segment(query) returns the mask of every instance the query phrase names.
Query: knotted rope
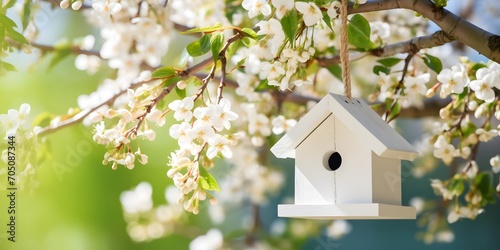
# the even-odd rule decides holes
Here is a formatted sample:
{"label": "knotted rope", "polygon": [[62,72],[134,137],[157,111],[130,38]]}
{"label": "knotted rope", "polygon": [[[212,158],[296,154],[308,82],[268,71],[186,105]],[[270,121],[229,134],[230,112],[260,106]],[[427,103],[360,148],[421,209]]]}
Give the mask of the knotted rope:
{"label": "knotted rope", "polygon": [[351,90],[351,85],[350,72],[349,61],[348,40],[347,27],[347,23],[348,9],[347,11],[348,4],[348,0],[341,0],[341,27],[340,50],[340,55],[342,71],[342,79],[344,83],[344,94],[350,99],[352,99]]}

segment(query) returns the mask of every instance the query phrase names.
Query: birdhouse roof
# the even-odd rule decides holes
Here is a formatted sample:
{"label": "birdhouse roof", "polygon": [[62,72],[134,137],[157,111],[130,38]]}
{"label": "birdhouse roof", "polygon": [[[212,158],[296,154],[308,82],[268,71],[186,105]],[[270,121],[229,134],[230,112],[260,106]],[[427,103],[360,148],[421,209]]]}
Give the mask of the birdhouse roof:
{"label": "birdhouse roof", "polygon": [[413,160],[418,154],[414,148],[376,113],[372,109],[370,106],[361,99],[354,98],[350,101],[347,97],[334,94],[328,94],[317,104],[290,130],[270,149],[277,158],[295,158],[295,149],[324,121],[331,115],[333,115],[356,135],[368,144],[371,148],[373,152],[382,157],[410,160]]}

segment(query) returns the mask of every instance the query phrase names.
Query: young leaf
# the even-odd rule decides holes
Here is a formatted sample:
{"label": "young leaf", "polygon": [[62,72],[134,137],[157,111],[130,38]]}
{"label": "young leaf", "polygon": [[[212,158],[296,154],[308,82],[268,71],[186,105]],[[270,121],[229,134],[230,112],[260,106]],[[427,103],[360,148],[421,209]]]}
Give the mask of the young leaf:
{"label": "young leaf", "polygon": [[69,56],[72,52],[72,49],[69,45],[68,47],[64,47],[56,50],[54,51],[48,67],[48,70],[52,69],[55,66],[64,59]]}
{"label": "young leaf", "polygon": [[399,63],[402,59],[398,58],[397,58],[391,57],[393,58],[385,58],[377,60],[377,62],[388,68],[394,66]]}
{"label": "young leaf", "polygon": [[390,73],[390,69],[382,66],[380,65],[375,65],[373,69],[373,73],[377,74],[378,76],[380,72],[386,73],[384,74],[388,75]]}
{"label": "young leaf", "polygon": [[180,68],[184,68],[187,64],[188,60],[190,57],[189,52],[188,54],[187,49],[184,49],[181,53],[178,60],[178,65]]}
{"label": "young leaf", "polygon": [[490,178],[487,173],[481,172],[476,176],[474,181],[482,196],[485,201],[490,203],[494,203],[495,202],[494,193],[495,195],[495,190],[493,186],[492,180],[490,180]]}
{"label": "young leaf", "polygon": [[12,28],[6,30],[6,36],[11,38],[13,40],[20,44],[27,44],[29,43],[23,35],[16,31]]}
{"label": "young leaf", "polygon": [[[2,24],[3,28],[8,29],[6,30],[11,29],[17,27],[17,26],[14,21],[13,21],[5,15],[4,14],[0,12],[0,23]],[[16,2],[14,1],[13,1],[14,3]]]}
{"label": "young leaf", "polygon": [[160,68],[159,68],[155,70],[152,74],[152,78],[164,78],[172,76],[176,74],[176,73],[175,69],[171,66],[165,66]]}
{"label": "young leaf", "polygon": [[261,80],[259,84],[255,89],[254,91],[256,92],[265,90],[274,89],[275,89],[275,86],[273,86],[269,85],[267,78],[266,80]]}
{"label": "young leaf", "polygon": [[50,123],[53,117],[54,117],[51,113],[47,112],[44,112],[35,117],[34,122],[33,120],[33,125],[36,126],[44,127],[50,125]]}
{"label": "young leaf", "polygon": [[333,65],[328,67],[327,66],[328,71],[337,78],[337,79],[342,80],[342,70],[340,66],[338,65]]}
{"label": "young leaf", "polygon": [[214,62],[218,60],[218,55],[224,44],[224,35],[225,34],[221,33],[213,37],[212,40],[211,45],[212,55]]}
{"label": "young leaf", "polygon": [[298,21],[297,14],[295,10],[292,10],[280,20],[283,30],[285,34],[293,46],[294,43],[295,37],[297,31],[298,25]]}
{"label": "young leaf", "polygon": [[33,1],[31,0],[25,0],[23,7],[22,14],[22,22],[23,30],[25,30],[28,25],[31,18],[31,16],[33,5]]}
{"label": "young leaf", "polygon": [[401,110],[401,107],[399,103],[400,102],[396,102],[392,108],[389,115],[389,119],[387,121],[389,122],[395,119],[399,114]]}
{"label": "young leaf", "polygon": [[203,37],[189,44],[186,48],[188,53],[193,57],[197,57],[206,54],[211,48],[210,36],[208,35],[204,35]]}
{"label": "young leaf", "polygon": [[377,46],[370,40],[371,29],[367,20],[363,16],[359,14],[355,14],[351,19],[349,23],[347,28],[348,34],[348,39],[349,43],[353,45],[357,48],[363,50],[368,50],[373,49]]}
{"label": "young leaf", "polygon": [[167,78],[167,79],[163,81],[162,86],[163,87],[165,88],[171,86],[169,85],[175,84],[180,80],[183,78],[180,76],[172,76],[174,77]]}
{"label": "young leaf", "polygon": [[221,23],[217,22],[215,25],[207,27],[198,28],[194,28],[180,33],[181,34],[185,34],[202,33],[211,33],[220,30],[222,27]]}
{"label": "young leaf", "polygon": [[199,168],[200,176],[199,181],[202,188],[206,190],[220,191],[219,185],[218,184],[214,177],[203,167],[200,166]]}
{"label": "young leaf", "polygon": [[256,33],[253,29],[248,28],[244,28],[241,30],[244,34],[245,33],[246,36],[251,38],[255,40],[258,40],[258,37]]}
{"label": "young leaf", "polygon": [[433,56],[426,53],[425,53],[423,58],[424,62],[428,67],[434,71],[439,74],[441,71],[443,67],[441,62],[439,58]]}
{"label": "young leaf", "polygon": [[332,22],[330,16],[326,13],[328,12],[323,12],[323,20],[329,28],[332,32],[333,31]]}
{"label": "young leaf", "polygon": [[248,37],[245,37],[241,39],[242,43],[247,47],[250,47],[256,44],[257,42],[257,41]]}
{"label": "young leaf", "polygon": [[185,89],[180,89],[177,87],[175,88],[176,94],[177,94],[179,98],[183,99],[185,98],[187,94],[186,93],[186,89],[184,88]]}
{"label": "young leaf", "polygon": [[17,71],[17,69],[12,64],[2,61],[0,61],[0,66],[1,64],[0,71],[3,69],[5,69],[7,71]]}

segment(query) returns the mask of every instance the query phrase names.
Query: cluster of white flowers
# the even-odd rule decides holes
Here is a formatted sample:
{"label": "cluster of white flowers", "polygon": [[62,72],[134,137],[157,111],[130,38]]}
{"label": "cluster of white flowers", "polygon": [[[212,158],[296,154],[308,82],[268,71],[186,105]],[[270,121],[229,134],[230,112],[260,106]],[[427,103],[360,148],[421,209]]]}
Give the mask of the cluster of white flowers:
{"label": "cluster of white flowers", "polygon": [[[1,159],[6,167],[9,162],[14,162],[16,169],[16,184],[20,189],[36,187],[37,181],[33,178],[36,172],[37,162],[32,162],[34,157],[30,157],[37,154],[37,152],[32,150],[39,145],[39,141],[37,135],[42,131],[41,127],[37,126],[32,127],[27,121],[29,115],[32,107],[26,103],[22,103],[19,110],[13,109],[9,109],[6,114],[0,114],[0,133],[2,136],[0,140],[0,145],[2,146]],[[7,167],[0,168],[0,190],[5,190],[7,187],[7,182],[10,178],[7,178],[8,171]],[[12,157],[14,157],[15,161],[12,161]]]}
{"label": "cluster of white flowers", "polygon": [[[172,101],[168,106],[174,113],[174,118],[181,123],[172,125],[169,130],[171,137],[177,140],[180,148],[171,154],[170,163],[171,168],[166,175],[174,179],[174,183],[182,192],[179,198],[179,203],[184,203],[184,208],[196,214],[199,210],[198,206],[199,200],[205,200],[207,195],[206,191],[198,184],[201,172],[198,168],[204,168],[207,166],[199,163],[200,158],[206,162],[210,161],[219,154],[226,158],[231,158],[233,154],[230,148],[231,138],[223,134],[222,131],[231,129],[231,122],[237,119],[238,115],[231,110],[230,102],[225,99],[221,99],[219,103],[209,103],[204,106],[194,108],[194,97],[185,97],[185,99]],[[201,155],[205,152],[206,159]]]}
{"label": "cluster of white flowers", "polygon": [[[138,137],[144,138],[150,141],[154,140],[156,136],[156,132],[152,129],[150,123],[162,127],[165,123],[165,113],[154,108],[149,108],[153,99],[160,94],[162,90],[161,85],[155,81],[143,85],[136,90],[129,89],[127,93],[128,101],[128,108],[110,109],[103,111],[97,111],[91,114],[89,118],[92,122],[96,123],[93,138],[98,144],[104,145],[109,148],[104,157],[103,164],[107,164],[112,161],[112,169],[117,169],[118,165],[123,165],[130,169],[134,168],[136,159],[142,164],[146,164],[148,160],[147,156],[141,152],[140,147],[134,150],[130,144],[130,142]],[[119,120],[108,128],[107,128],[103,117],[109,120],[117,118]],[[145,94],[148,97],[144,98]]]}
{"label": "cluster of white flowers", "polygon": [[259,161],[259,154],[256,148],[252,147],[248,138],[243,136],[239,140],[239,144],[233,148],[237,157],[227,160],[233,167],[227,174],[225,179],[221,183],[221,192],[217,194],[217,198],[222,203],[239,204],[248,197],[253,204],[260,204],[266,202],[269,195],[280,189],[284,182],[284,177],[282,173],[262,165]]}
{"label": "cluster of white flowers", "polygon": [[165,191],[165,198],[168,203],[155,207],[152,198],[153,189],[150,183],[145,182],[141,182],[133,190],[121,192],[120,199],[124,212],[124,217],[127,223],[127,232],[134,241],[141,242],[156,239],[167,236],[173,233],[175,228],[176,224],[181,223],[183,212],[182,206],[176,205],[176,198],[178,195],[178,191],[175,187],[169,186]]}

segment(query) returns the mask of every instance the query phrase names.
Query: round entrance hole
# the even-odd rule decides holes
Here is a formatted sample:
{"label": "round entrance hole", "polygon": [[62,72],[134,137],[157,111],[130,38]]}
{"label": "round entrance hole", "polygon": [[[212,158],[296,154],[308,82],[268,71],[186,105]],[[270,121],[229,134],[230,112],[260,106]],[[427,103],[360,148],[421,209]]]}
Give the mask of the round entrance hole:
{"label": "round entrance hole", "polygon": [[342,158],[339,152],[333,151],[334,152],[329,152],[325,154],[323,162],[324,168],[330,171],[334,171],[340,168],[340,167],[342,163]]}

